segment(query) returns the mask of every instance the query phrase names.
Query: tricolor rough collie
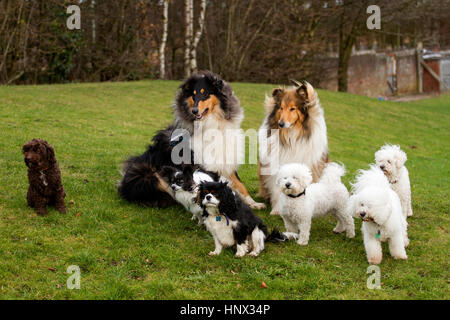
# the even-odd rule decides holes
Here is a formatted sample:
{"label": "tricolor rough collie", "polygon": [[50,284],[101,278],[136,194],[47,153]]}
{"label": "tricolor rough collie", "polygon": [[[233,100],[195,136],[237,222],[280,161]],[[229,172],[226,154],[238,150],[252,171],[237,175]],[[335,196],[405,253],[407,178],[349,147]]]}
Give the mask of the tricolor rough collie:
{"label": "tricolor rough collie", "polygon": [[239,164],[243,163],[244,157],[244,150],[243,136],[240,126],[244,117],[242,108],[230,85],[215,74],[205,71],[189,77],[181,86],[174,105],[175,115],[175,120],[174,124],[176,128],[188,131],[190,138],[189,145],[194,154],[195,164],[199,164],[206,170],[218,173],[229,181],[232,188],[239,193],[245,203],[254,209],[263,209],[266,205],[254,201],[239,178],[237,172]]}
{"label": "tricolor rough collie", "polygon": [[289,163],[302,163],[308,166],[311,170],[314,182],[318,181],[325,166],[328,161],[327,132],[323,109],[320,104],[317,93],[309,83],[305,81],[301,83],[295,82],[295,86],[291,88],[278,88],[272,91],[272,96],[266,98],[266,116],[259,132],[259,162],[260,196],[271,200],[272,210],[271,214],[279,214],[278,201],[280,197],[280,191],[276,184],[276,175],[280,166]]}

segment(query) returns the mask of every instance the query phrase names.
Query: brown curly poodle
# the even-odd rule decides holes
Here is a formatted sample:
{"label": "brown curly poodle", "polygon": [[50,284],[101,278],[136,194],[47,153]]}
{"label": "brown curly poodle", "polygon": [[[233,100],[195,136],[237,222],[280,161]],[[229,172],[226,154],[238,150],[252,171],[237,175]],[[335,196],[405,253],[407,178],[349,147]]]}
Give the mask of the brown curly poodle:
{"label": "brown curly poodle", "polygon": [[34,139],[24,144],[22,149],[25,163],[28,168],[28,173],[29,187],[27,195],[28,205],[36,210],[39,215],[47,215],[46,205],[54,205],[57,210],[62,213],[66,213],[66,208],[64,200],[66,195],[62,185],[60,169],[56,160],[53,147],[44,140],[38,139]]}

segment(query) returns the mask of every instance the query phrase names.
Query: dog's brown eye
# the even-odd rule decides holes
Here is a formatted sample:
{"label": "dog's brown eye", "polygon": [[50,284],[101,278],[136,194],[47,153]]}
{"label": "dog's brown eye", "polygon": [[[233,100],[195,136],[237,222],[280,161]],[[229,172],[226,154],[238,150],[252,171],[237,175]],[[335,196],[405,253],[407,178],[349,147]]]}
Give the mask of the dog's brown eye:
{"label": "dog's brown eye", "polygon": [[290,111],[295,111],[295,108],[291,108]]}

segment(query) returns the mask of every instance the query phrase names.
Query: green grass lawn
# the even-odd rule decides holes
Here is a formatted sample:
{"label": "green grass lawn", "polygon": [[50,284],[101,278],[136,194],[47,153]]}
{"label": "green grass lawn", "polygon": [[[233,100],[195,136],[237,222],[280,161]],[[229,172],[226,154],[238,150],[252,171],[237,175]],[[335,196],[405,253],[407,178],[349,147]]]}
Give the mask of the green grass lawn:
{"label": "green grass lawn", "polygon": [[[407,152],[412,191],[414,216],[408,220],[411,243],[407,251],[408,261],[396,261],[390,257],[387,246],[383,246],[384,259],[381,265],[382,290],[367,290],[367,263],[360,230],[361,222],[356,220],[357,236],[353,239],[331,233],[336,221],[330,218],[315,220],[312,226],[310,244],[304,248],[294,243],[268,244],[265,251],[257,258],[234,259],[234,250],[227,249],[218,257],[207,256],[214,246],[211,235],[190,220],[191,216],[180,207],[161,210],[141,207],[125,202],[118,197],[115,186],[122,161],[130,155],[143,152],[155,132],[172,121],[171,103],[179,82],[144,81],[140,82],[9,87],[0,87],[0,299],[449,299],[449,260],[450,94],[428,100],[405,103],[387,102],[348,94],[319,91],[327,122],[331,160],[343,161],[349,171],[344,180],[348,187],[358,168],[366,168],[373,160],[375,151],[386,142],[398,144]],[[39,217],[26,205],[27,178],[21,152],[22,144],[33,137],[46,138],[55,148],[67,194],[68,214],[62,215],[52,209],[47,217]],[[245,110],[244,129],[259,127],[264,115],[264,95],[271,92],[272,85],[234,83],[233,87]],[[254,165],[241,166],[240,175],[252,195],[256,196],[258,186],[257,169]],[[81,290],[68,290],[66,286],[68,265],[78,265],[81,269]],[[272,217],[267,210],[257,213],[270,228],[283,225],[280,217]],[[260,288],[263,280],[268,288]]]}

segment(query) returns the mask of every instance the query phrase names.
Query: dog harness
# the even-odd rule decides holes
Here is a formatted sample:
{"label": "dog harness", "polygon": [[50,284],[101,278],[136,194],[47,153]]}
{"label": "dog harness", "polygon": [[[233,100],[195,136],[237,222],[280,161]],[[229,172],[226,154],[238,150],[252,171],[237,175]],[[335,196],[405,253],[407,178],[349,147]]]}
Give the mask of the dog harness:
{"label": "dog harness", "polygon": [[291,198],[298,198],[306,194],[306,188],[303,192],[297,195],[288,194],[290,195],[287,195]]}

